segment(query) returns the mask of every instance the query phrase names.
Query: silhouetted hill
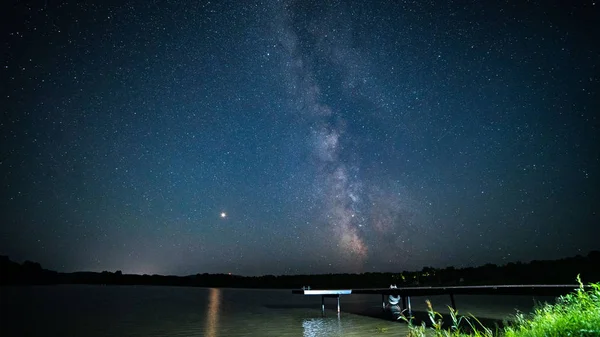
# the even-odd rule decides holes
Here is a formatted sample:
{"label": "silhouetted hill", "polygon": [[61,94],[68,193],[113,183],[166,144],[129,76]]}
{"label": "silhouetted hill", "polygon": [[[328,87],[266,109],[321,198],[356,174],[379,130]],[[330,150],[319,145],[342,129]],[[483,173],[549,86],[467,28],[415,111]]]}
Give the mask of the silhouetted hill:
{"label": "silhouetted hill", "polygon": [[420,271],[412,272],[347,274],[293,275],[249,277],[225,274],[199,274],[187,276],[138,275],[124,274],[120,271],[112,272],[85,272],[63,273],[43,269],[39,263],[28,261],[21,264],[12,261],[6,256],[0,256],[0,285],[77,284],[153,285],[216,287],[269,288],[297,288],[309,285],[313,288],[362,288],[385,287],[392,283],[398,286],[435,286],[499,284],[572,284],[579,274],[585,283],[600,282],[600,251],[592,251],[586,256],[578,256],[556,260],[533,261],[528,263],[517,262],[499,266],[493,264],[459,269],[452,267],[440,269],[425,267]]}
{"label": "silhouetted hill", "polygon": [[10,260],[7,256],[0,256],[0,285],[13,284],[29,285],[38,284],[55,284],[59,273],[52,271],[43,269],[39,263],[29,261],[25,261],[23,264],[19,264]]}

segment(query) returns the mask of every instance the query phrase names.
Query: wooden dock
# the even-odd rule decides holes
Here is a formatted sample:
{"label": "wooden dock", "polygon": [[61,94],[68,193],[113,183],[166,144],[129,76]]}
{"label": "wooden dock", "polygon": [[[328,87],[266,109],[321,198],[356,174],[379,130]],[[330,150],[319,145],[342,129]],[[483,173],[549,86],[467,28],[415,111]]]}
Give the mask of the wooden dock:
{"label": "wooden dock", "polygon": [[409,298],[418,296],[449,295],[453,309],[456,309],[456,305],[454,295],[515,295],[538,296],[557,296],[564,295],[576,289],[580,288],[580,285],[484,285],[482,286],[462,286],[440,287],[413,287],[391,288],[356,289],[318,290],[308,290],[302,289],[296,290],[292,290],[292,294],[298,294],[312,296],[321,296],[321,305],[322,313],[325,313],[324,299],[327,297],[337,298],[337,312],[340,312],[340,295],[363,294],[377,294],[382,296],[382,307],[385,311],[386,303],[386,296],[401,297],[402,310],[408,310],[409,316],[413,315]]}

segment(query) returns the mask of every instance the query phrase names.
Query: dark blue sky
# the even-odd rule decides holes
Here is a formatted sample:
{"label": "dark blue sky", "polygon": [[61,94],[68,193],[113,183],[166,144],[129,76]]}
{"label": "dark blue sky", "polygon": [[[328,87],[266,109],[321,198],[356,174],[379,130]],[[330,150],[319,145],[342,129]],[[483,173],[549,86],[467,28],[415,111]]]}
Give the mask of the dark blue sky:
{"label": "dark blue sky", "polygon": [[122,270],[127,273],[185,274],[227,272],[245,275],[415,270],[427,266],[462,266],[558,258],[597,250],[600,219],[600,65],[599,2],[582,0],[573,5],[555,1],[513,2],[329,1],[132,1],[109,3],[101,1],[13,1],[3,4],[0,143],[0,253],[19,261],[30,259],[54,270]]}

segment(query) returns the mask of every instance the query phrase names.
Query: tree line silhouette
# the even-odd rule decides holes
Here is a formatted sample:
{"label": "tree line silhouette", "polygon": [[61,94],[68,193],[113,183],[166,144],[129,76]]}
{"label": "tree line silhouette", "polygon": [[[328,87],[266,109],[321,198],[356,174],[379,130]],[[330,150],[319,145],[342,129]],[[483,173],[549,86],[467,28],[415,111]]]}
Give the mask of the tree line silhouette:
{"label": "tree line silhouette", "polygon": [[393,283],[399,287],[418,286],[490,285],[505,284],[572,284],[578,274],[585,283],[600,282],[600,251],[592,251],[586,256],[578,256],[555,260],[535,260],[528,263],[514,262],[503,265],[488,264],[477,267],[458,268],[452,267],[441,268],[425,267],[419,271],[385,272],[374,272],[355,274],[282,275],[244,276],[225,274],[211,274],[205,273],[185,276],[142,275],[124,274],[120,271],[86,272],[65,273],[43,269],[39,263],[27,261],[21,264],[10,260],[8,256],[0,256],[0,285],[39,285],[62,284],[137,285],[190,286],[205,287],[272,288],[294,289],[309,285],[312,289],[335,288],[371,288],[386,287]]}

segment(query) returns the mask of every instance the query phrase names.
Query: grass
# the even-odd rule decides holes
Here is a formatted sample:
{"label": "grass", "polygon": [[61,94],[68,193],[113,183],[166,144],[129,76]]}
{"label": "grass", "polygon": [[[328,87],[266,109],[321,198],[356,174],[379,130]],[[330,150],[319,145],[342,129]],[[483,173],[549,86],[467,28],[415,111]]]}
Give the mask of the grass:
{"label": "grass", "polygon": [[577,280],[580,286],[575,292],[559,297],[555,304],[548,304],[538,305],[530,316],[518,312],[504,328],[493,331],[483,325],[474,315],[464,316],[459,316],[457,311],[450,308],[450,315],[452,323],[449,328],[443,328],[442,315],[434,310],[430,302],[426,302],[428,307],[427,311],[430,327],[424,322],[420,325],[414,325],[412,317],[400,316],[400,318],[408,323],[409,331],[408,337],[424,337],[428,336],[443,337],[586,337],[600,337],[600,283],[590,285],[591,289],[586,291],[578,276]]}

